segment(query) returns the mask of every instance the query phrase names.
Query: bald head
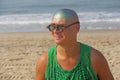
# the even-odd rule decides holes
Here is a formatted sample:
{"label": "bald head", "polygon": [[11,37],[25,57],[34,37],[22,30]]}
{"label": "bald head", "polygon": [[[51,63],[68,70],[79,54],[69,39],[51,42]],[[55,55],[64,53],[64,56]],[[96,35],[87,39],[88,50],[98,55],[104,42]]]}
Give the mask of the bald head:
{"label": "bald head", "polygon": [[54,15],[53,20],[55,20],[62,19],[66,21],[74,19],[75,21],[79,21],[78,18],[78,17],[75,11],[74,11],[70,9],[61,9]]}

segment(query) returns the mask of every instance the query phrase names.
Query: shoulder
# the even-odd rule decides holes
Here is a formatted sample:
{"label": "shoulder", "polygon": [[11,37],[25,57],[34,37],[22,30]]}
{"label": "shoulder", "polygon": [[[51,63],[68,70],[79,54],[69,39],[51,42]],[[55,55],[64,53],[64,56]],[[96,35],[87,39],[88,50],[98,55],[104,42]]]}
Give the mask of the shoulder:
{"label": "shoulder", "polygon": [[91,60],[92,66],[95,70],[97,74],[99,71],[102,66],[102,65],[107,64],[107,62],[103,54],[99,51],[93,48],[91,50]]}
{"label": "shoulder", "polygon": [[38,65],[38,66],[42,64],[44,64],[42,66],[47,64],[48,62],[48,57],[51,52],[52,54],[56,46],[51,47],[47,52],[42,53],[38,59],[37,63]]}
{"label": "shoulder", "polygon": [[92,66],[94,70],[98,76],[100,80],[113,80],[113,77],[111,72],[107,61],[103,54],[99,51],[93,48],[92,47],[91,54],[91,60]]}
{"label": "shoulder", "polygon": [[[36,66],[41,68],[43,66],[44,68],[47,64],[48,58],[48,54],[49,53],[45,52],[43,53],[42,53],[38,59],[37,64],[36,62]],[[41,64],[42,64],[42,65],[41,66]]]}
{"label": "shoulder", "polygon": [[98,61],[103,62],[103,60],[106,60],[104,56],[100,51],[93,48],[91,50],[91,59],[95,61],[98,60],[97,62],[98,64]]}
{"label": "shoulder", "polygon": [[46,52],[42,53],[40,57],[39,57],[37,62],[36,65],[36,80],[41,80],[42,79],[43,80],[45,77],[45,73],[47,65],[48,59],[48,54],[49,53]]}

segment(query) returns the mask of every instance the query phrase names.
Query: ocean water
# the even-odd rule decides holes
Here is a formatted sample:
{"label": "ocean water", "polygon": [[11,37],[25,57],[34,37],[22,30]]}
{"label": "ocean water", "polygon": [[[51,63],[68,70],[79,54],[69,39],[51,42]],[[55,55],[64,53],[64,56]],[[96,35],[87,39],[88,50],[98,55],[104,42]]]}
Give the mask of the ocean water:
{"label": "ocean water", "polygon": [[78,14],[81,25],[81,29],[120,29],[120,0],[82,0],[47,0],[49,1],[41,0],[0,0],[0,32],[35,32],[48,31],[46,28],[46,27],[51,21],[51,19],[53,15],[58,9],[65,8],[69,8],[74,9],[77,13]]}

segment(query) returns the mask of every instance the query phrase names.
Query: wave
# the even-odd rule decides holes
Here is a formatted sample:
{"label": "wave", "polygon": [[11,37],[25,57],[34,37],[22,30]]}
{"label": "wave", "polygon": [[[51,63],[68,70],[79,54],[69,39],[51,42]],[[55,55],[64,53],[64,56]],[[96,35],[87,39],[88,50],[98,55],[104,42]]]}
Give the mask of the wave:
{"label": "wave", "polygon": [[[0,25],[17,24],[21,25],[28,24],[46,24],[50,23],[53,15],[52,13],[42,13],[40,14],[22,14],[8,15],[1,15],[0,18]],[[82,12],[84,13],[78,12],[79,19],[81,23],[92,23],[105,22],[109,23],[114,22],[120,22],[120,13],[118,12],[111,13],[101,12]]]}
{"label": "wave", "polygon": [[120,21],[119,17],[118,19],[96,19],[92,20],[94,19],[90,20],[82,20],[81,23],[92,23],[105,22],[109,23],[113,22],[117,22],[115,23],[120,22]]}
{"label": "wave", "polygon": [[79,20],[84,23],[88,23],[92,22],[90,23],[104,22],[109,22],[107,23],[111,22],[109,23],[114,22],[120,22],[120,13],[118,12],[109,13],[105,12],[87,12],[85,13],[78,13],[79,19]]}
{"label": "wave", "polygon": [[22,14],[8,15],[4,15],[0,16],[0,24],[6,25],[5,24],[7,25],[8,24],[42,24],[50,22],[50,19],[52,14],[46,13],[48,14],[44,13],[46,14]]}

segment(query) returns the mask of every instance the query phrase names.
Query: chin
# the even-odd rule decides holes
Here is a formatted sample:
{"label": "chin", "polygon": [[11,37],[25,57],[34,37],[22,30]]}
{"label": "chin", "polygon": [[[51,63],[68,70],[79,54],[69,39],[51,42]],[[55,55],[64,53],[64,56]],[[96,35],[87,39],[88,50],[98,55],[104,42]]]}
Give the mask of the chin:
{"label": "chin", "polygon": [[56,44],[62,44],[63,41],[61,40],[54,40]]}
{"label": "chin", "polygon": [[58,44],[62,44],[64,42],[64,38],[54,38],[55,43]]}
{"label": "chin", "polygon": [[61,42],[62,41],[57,41],[55,40],[56,45],[57,44],[60,44]]}

